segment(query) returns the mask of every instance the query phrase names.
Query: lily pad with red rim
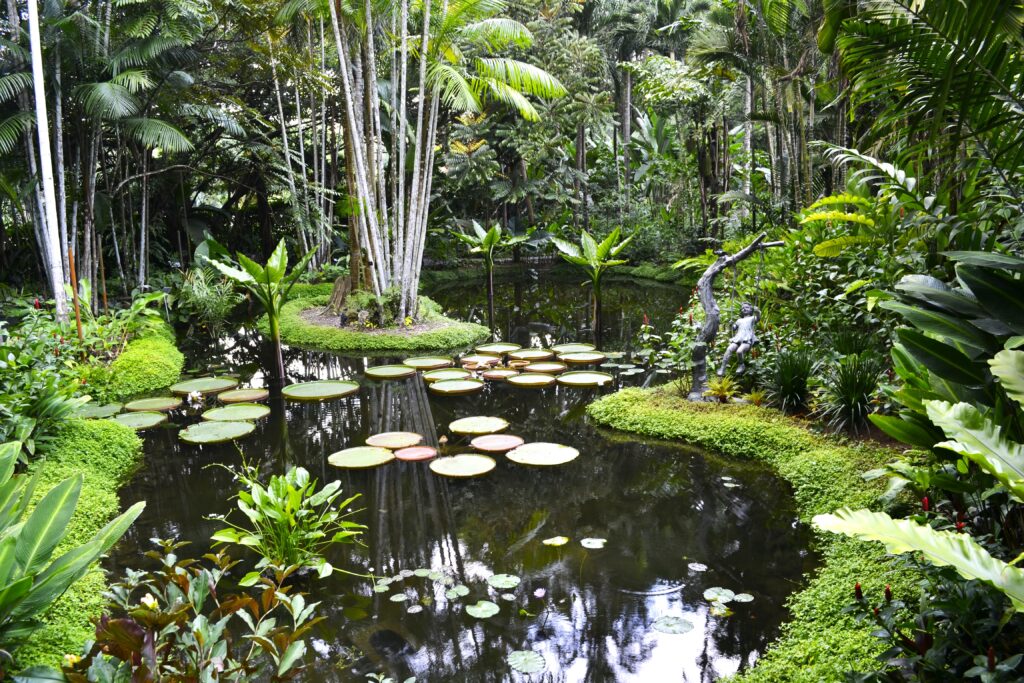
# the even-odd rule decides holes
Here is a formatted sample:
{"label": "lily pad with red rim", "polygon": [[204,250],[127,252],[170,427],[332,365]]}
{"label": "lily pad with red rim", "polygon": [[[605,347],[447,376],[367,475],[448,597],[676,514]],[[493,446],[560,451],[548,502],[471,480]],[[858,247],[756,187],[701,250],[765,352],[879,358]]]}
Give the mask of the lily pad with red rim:
{"label": "lily pad with red rim", "polygon": [[611,374],[597,371],[574,371],[561,374],[557,378],[558,383],[566,386],[583,387],[601,387],[614,381],[614,377]]}
{"label": "lily pad with red rim", "polygon": [[505,382],[519,387],[532,388],[541,388],[549,386],[556,382],[555,376],[537,372],[526,372],[509,378]]}
{"label": "lily pad with red rim", "polygon": [[434,393],[445,395],[460,395],[474,393],[483,389],[485,384],[482,380],[472,379],[466,379],[448,380],[436,381],[428,384],[428,390]]}
{"label": "lily pad with red rim", "polygon": [[413,446],[394,451],[394,455],[398,460],[407,461],[420,461],[432,459],[437,456],[437,450],[429,446]]}
{"label": "lily pad with red rim", "polygon": [[401,379],[412,376],[417,372],[417,368],[404,365],[384,365],[369,367],[364,371],[366,376],[372,379],[381,380],[392,380]]}
{"label": "lily pad with red rim", "polygon": [[261,388],[244,388],[225,391],[217,395],[217,399],[223,403],[247,403],[265,401],[269,396],[269,390]]}
{"label": "lily pad with red rim", "polygon": [[179,432],[179,438],[185,442],[199,445],[225,442],[234,440],[250,434],[255,428],[254,424],[250,422],[205,421],[200,423],[194,424]]}
{"label": "lily pad with red rim", "polygon": [[513,352],[509,354],[509,358],[513,360],[528,361],[532,362],[548,360],[552,359],[555,355],[553,351],[547,349],[529,348]]}
{"label": "lily pad with red rim", "polygon": [[440,369],[424,372],[422,376],[425,381],[429,383],[433,382],[466,379],[472,377],[472,373],[463,369],[453,368]]}
{"label": "lily pad with red rim", "polygon": [[449,367],[453,364],[453,360],[449,358],[437,356],[422,356],[408,358],[403,361],[403,365],[409,366],[418,370],[431,370]]}
{"label": "lily pad with red rim", "polygon": [[475,347],[475,351],[482,354],[489,354],[502,355],[522,349],[521,345],[509,342],[493,342]]}
{"label": "lily pad with red rim", "polygon": [[115,415],[112,419],[118,423],[136,430],[142,430],[152,428],[167,421],[168,417],[165,413],[152,411],[143,411],[139,412],[128,412]]}
{"label": "lily pad with red rim", "polygon": [[572,447],[554,443],[542,442],[535,442],[522,445],[506,453],[506,457],[514,462],[525,465],[538,466],[556,466],[570,462],[579,456],[579,451]]}
{"label": "lily pad with red rim", "polygon": [[566,364],[552,361],[540,361],[529,363],[524,369],[525,372],[530,372],[548,374],[558,374],[564,372],[567,368]]}
{"label": "lily pad with red rim", "polygon": [[177,409],[182,404],[182,399],[173,396],[167,397],[157,397],[140,399],[129,402],[124,406],[125,410],[132,412],[168,412]]}
{"label": "lily pad with red rim", "polygon": [[488,380],[497,381],[504,381],[519,374],[519,371],[509,368],[495,368],[497,369],[487,370],[482,373],[482,377]]}
{"label": "lily pad with red rim", "polygon": [[237,403],[222,407],[210,409],[202,414],[203,420],[216,421],[250,421],[263,418],[270,414],[270,408],[264,405],[253,403]]}
{"label": "lily pad with red rim", "polygon": [[558,358],[562,362],[570,364],[597,364],[602,362],[608,358],[603,353],[596,351],[583,351],[585,352],[564,353],[559,355]]}
{"label": "lily pad with red rim", "polygon": [[500,356],[489,354],[470,354],[460,358],[460,363],[464,365],[495,365],[501,362]]}
{"label": "lily pad with red rim", "polygon": [[353,381],[333,380],[318,380],[316,381],[293,384],[282,388],[282,395],[287,399],[299,401],[321,401],[339,398],[358,392],[359,385]]}
{"label": "lily pad with red rim", "polygon": [[231,389],[235,388],[239,383],[238,379],[230,377],[203,377],[184,381],[173,384],[170,388],[171,393],[179,395],[186,395],[196,392],[202,395],[214,394]]}
{"label": "lily pad with red rim", "polygon": [[502,418],[489,416],[473,416],[455,420],[449,424],[449,429],[456,434],[475,435],[493,434],[508,429],[509,423]]}
{"label": "lily pad with red rim", "polygon": [[519,447],[525,443],[524,439],[518,436],[505,434],[487,434],[474,438],[470,443],[471,446],[480,451],[486,452],[503,453]]}
{"label": "lily pad with red rim", "polygon": [[572,342],[570,343],[565,343],[553,346],[551,350],[558,354],[575,353],[592,351],[596,348],[593,344]]}
{"label": "lily pad with red rim", "polygon": [[422,442],[423,436],[417,433],[409,432],[395,431],[393,432],[386,432],[373,435],[366,439],[366,446],[386,448],[392,450],[406,448],[414,446]]}
{"label": "lily pad with red rim", "polygon": [[455,478],[467,478],[480,476],[489,472],[496,467],[496,461],[488,456],[474,453],[468,453],[447,457],[437,458],[431,461],[429,467],[435,474]]}
{"label": "lily pad with red rim", "polygon": [[342,450],[332,454],[328,458],[328,463],[336,467],[351,469],[361,469],[375,467],[388,463],[395,459],[394,453],[389,449],[371,446],[362,446]]}

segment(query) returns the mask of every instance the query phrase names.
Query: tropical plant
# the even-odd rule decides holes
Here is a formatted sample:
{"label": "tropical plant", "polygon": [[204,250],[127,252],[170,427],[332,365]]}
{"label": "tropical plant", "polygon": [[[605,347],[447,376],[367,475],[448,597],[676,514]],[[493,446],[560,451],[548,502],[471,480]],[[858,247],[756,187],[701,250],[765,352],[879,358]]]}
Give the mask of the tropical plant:
{"label": "tropical plant", "polygon": [[214,336],[220,333],[227,318],[242,298],[235,290],[231,281],[219,276],[207,267],[193,267],[184,274],[176,299],[177,310],[189,323],[190,327],[196,327],[205,329]]}
{"label": "tropical plant", "polygon": [[242,270],[217,260],[206,259],[206,262],[218,271],[247,290],[261,305],[266,313],[271,341],[274,347],[277,381],[284,381],[285,375],[280,333],[280,318],[281,308],[287,300],[289,291],[296,282],[314,255],[313,251],[308,252],[297,262],[292,270],[288,273],[288,254],[285,240],[281,239],[264,266],[260,265],[240,252],[235,255]]}
{"label": "tropical plant", "polygon": [[473,235],[466,234],[461,231],[452,231],[453,236],[471,247],[471,253],[480,253],[483,259],[488,290],[488,326],[494,332],[494,284],[493,275],[495,255],[497,251],[517,246],[529,240],[531,235],[504,235],[500,224],[495,224],[489,229],[485,231],[476,220],[472,221]]}
{"label": "tropical plant", "polygon": [[740,388],[737,382],[730,377],[722,376],[709,378],[707,389],[702,393],[706,397],[722,403],[729,403],[740,394]]}
{"label": "tropical plant", "polygon": [[239,585],[247,587],[258,583],[265,570],[290,572],[299,569],[313,569],[322,578],[329,576],[334,568],[325,557],[327,550],[335,544],[355,542],[366,527],[346,519],[352,513],[346,510],[360,495],[354,495],[338,503],[341,482],[336,480],[317,490],[317,483],[303,467],[292,467],[283,475],[273,475],[266,485],[260,482],[258,469],[247,465],[233,473],[245,488],[237,493],[237,507],[248,523],[234,523],[222,516],[216,517],[229,525],[211,536],[216,544],[230,543],[250,548],[261,556],[256,568],[241,579]]}
{"label": "tropical plant", "polygon": [[868,354],[847,356],[826,367],[821,380],[821,389],[818,395],[818,404],[819,414],[833,429],[851,431],[857,434],[868,422],[868,417],[873,409],[872,405],[879,388],[879,383],[883,368],[881,358]]}
{"label": "tropical plant", "polygon": [[804,349],[788,349],[777,354],[774,365],[770,368],[766,386],[771,402],[785,412],[798,412],[806,409],[811,395],[809,383],[817,364],[810,352]]}
{"label": "tropical plant", "polygon": [[558,237],[553,237],[552,241],[560,252],[564,260],[583,269],[589,278],[591,289],[593,309],[593,327],[595,339],[600,339],[602,323],[601,312],[601,288],[603,276],[610,268],[627,263],[629,260],[617,258],[633,240],[633,235],[621,240],[621,229],[617,227],[599,244],[585,229],[581,232],[579,246]]}

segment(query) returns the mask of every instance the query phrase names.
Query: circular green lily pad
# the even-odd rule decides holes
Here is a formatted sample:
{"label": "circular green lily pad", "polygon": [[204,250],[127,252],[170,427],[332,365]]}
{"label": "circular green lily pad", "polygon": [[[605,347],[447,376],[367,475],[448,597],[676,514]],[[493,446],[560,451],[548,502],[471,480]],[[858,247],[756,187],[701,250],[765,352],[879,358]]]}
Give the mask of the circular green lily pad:
{"label": "circular green lily pad", "polygon": [[171,393],[179,395],[186,395],[197,392],[203,395],[214,394],[234,388],[240,383],[237,379],[229,377],[205,377],[185,381],[174,384],[170,388]]}
{"label": "circular green lily pad", "polygon": [[450,367],[453,363],[452,359],[443,357],[424,356],[422,357],[416,357],[408,358],[403,361],[404,365],[420,370],[430,370]]}
{"label": "circular green lily pad", "polygon": [[518,436],[502,434],[487,434],[474,438],[470,443],[471,446],[479,451],[500,453],[509,451],[523,445],[525,440]]}
{"label": "circular green lily pad", "polygon": [[113,420],[123,425],[136,430],[142,430],[154,427],[167,421],[167,414],[153,411],[146,411],[144,412],[132,412],[122,413],[114,416]]}
{"label": "circular green lily pad", "polygon": [[282,388],[282,395],[286,398],[298,401],[320,401],[339,398],[355,393],[359,388],[358,384],[350,381],[332,380],[319,380],[317,381],[293,384]]}
{"label": "circular green lily pad", "polygon": [[370,436],[366,441],[367,446],[384,448],[392,450],[405,448],[417,445],[423,440],[423,436],[417,433],[396,431],[382,433]]}
{"label": "circular green lily pad", "polygon": [[668,634],[684,634],[694,629],[693,623],[688,620],[681,617],[673,616],[662,616],[653,623],[652,627],[657,631]]}
{"label": "circular green lily pad", "polygon": [[488,456],[472,453],[434,459],[429,466],[434,473],[443,476],[458,478],[466,478],[479,476],[488,473],[496,467],[496,461]]}
{"label": "circular green lily pad", "polygon": [[469,364],[482,365],[494,365],[500,362],[501,360],[500,356],[489,354],[471,354],[462,357],[460,360],[461,364],[465,365]]}
{"label": "circular green lily pad", "polygon": [[255,403],[237,403],[226,406],[212,409],[206,411],[202,414],[203,420],[214,421],[248,421],[257,420],[267,416],[271,412],[269,407]]}
{"label": "circular green lily pad", "polygon": [[521,387],[534,388],[541,388],[549,386],[555,383],[556,379],[553,375],[535,372],[525,372],[525,373],[509,378],[506,381],[510,384]]}
{"label": "circular green lily pad", "polygon": [[579,451],[574,448],[560,444],[541,442],[535,442],[518,447],[506,453],[506,457],[514,462],[525,465],[542,466],[552,466],[564,464],[576,459],[579,455]]}
{"label": "circular green lily pad", "polygon": [[732,590],[720,587],[713,587],[704,591],[703,596],[706,600],[714,602],[725,603],[732,601],[735,597],[735,594]]}
{"label": "circular green lily pad", "polygon": [[490,601],[484,600],[479,600],[476,604],[466,606],[466,612],[471,616],[478,619],[486,619],[499,613],[500,609],[498,605]]}
{"label": "circular green lily pad", "polygon": [[102,404],[86,403],[75,410],[73,416],[77,418],[88,419],[95,419],[111,417],[121,412],[124,407],[121,403]]}
{"label": "circular green lily pad", "polygon": [[522,347],[518,344],[507,342],[497,342],[480,345],[474,348],[478,353],[485,354],[492,354],[501,355],[520,350]]}
{"label": "circular green lily pad", "polygon": [[405,365],[384,365],[380,366],[369,367],[365,371],[365,375],[370,378],[380,380],[390,380],[406,378],[415,374],[418,369]]}
{"label": "circular green lily pad", "polygon": [[533,362],[538,361],[549,360],[554,357],[555,353],[547,349],[528,348],[509,353],[509,358],[514,360],[529,361]]}
{"label": "circular green lily pad", "polygon": [[446,395],[457,395],[473,393],[479,391],[484,388],[485,384],[483,381],[475,379],[461,379],[457,380],[450,380],[436,381],[429,384],[427,389],[435,393]]}
{"label": "circular green lily pad", "polygon": [[509,424],[506,420],[498,417],[484,416],[474,416],[455,420],[449,424],[449,429],[456,434],[475,435],[491,434],[502,431],[508,428]]}
{"label": "circular green lily pad", "polygon": [[557,378],[558,383],[566,386],[583,387],[600,387],[613,381],[614,377],[608,373],[593,371],[574,371],[561,374]]}
{"label": "circular green lily pad", "polygon": [[217,396],[218,400],[224,403],[249,403],[263,401],[269,397],[269,390],[260,388],[244,388],[225,391]]}
{"label": "circular green lily pad", "polygon": [[361,446],[342,450],[333,454],[328,457],[328,463],[336,467],[357,469],[374,467],[388,463],[395,459],[393,452],[386,448],[371,446]]}
{"label": "circular green lily pad", "polygon": [[592,351],[596,348],[594,345],[586,343],[564,343],[552,347],[552,351],[558,354],[576,353]]}
{"label": "circular green lily pad", "polygon": [[179,438],[186,442],[196,444],[205,444],[220,443],[238,439],[251,433],[255,428],[254,423],[234,421],[229,422],[221,421],[207,421],[192,425],[179,432]]}
{"label": "circular green lily pad", "polygon": [[436,457],[437,453],[437,449],[429,446],[413,446],[394,451],[394,455],[398,460],[407,461],[418,461],[427,460]]}
{"label": "circular green lily pad", "polygon": [[546,664],[543,656],[536,652],[529,650],[512,651],[507,657],[507,661],[510,667],[518,672],[530,675],[543,672],[546,668]]}
{"label": "circular green lily pad", "polygon": [[509,574],[496,574],[491,576],[487,577],[486,582],[492,587],[501,590],[506,590],[514,588],[520,584],[521,579],[517,576]]}
{"label": "circular green lily pad", "polygon": [[754,596],[748,593],[738,593],[733,596],[733,602],[742,603],[746,603],[754,601]]}
{"label": "circular green lily pad", "polygon": [[548,361],[542,361],[538,362],[532,362],[524,368],[524,372],[530,372],[548,374],[558,374],[563,372],[567,369],[566,365],[558,362]]}
{"label": "circular green lily pad", "polygon": [[460,597],[464,597],[470,593],[469,588],[462,584],[458,584],[449,589],[445,593],[445,597],[449,600],[454,600]]}
{"label": "circular green lily pad", "polygon": [[472,373],[463,369],[447,368],[446,369],[432,370],[423,373],[422,377],[428,383],[440,381],[447,381],[464,379],[472,377]]}
{"label": "circular green lily pad", "polygon": [[586,352],[564,353],[559,355],[558,359],[563,362],[571,364],[594,364],[603,362],[607,357],[603,353],[596,351],[584,351]]}
{"label": "circular green lily pad", "polygon": [[485,379],[495,381],[503,381],[520,374],[519,371],[509,368],[499,368],[495,369],[489,370],[483,372],[482,375]]}

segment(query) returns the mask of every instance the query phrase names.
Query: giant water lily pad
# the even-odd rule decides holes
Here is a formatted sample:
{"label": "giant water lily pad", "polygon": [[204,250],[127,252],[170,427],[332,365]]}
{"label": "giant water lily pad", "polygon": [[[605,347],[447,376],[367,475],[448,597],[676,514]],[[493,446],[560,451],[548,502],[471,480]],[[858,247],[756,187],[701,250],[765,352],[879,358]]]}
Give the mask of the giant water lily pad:
{"label": "giant water lily pad", "polygon": [[392,450],[405,448],[417,445],[423,440],[423,436],[417,433],[409,432],[396,431],[377,434],[370,436],[366,441],[367,446],[386,448]]}
{"label": "giant water lily pad", "polygon": [[517,576],[509,574],[494,574],[486,578],[487,583],[493,588],[501,590],[507,590],[517,587],[520,583],[521,579]]}
{"label": "giant water lily pad", "polygon": [[489,472],[496,467],[496,461],[488,456],[472,453],[439,458],[430,462],[430,469],[438,475],[456,478],[466,478],[480,476]]}
{"label": "giant water lily pad", "polygon": [[429,371],[423,373],[423,378],[427,383],[442,381],[447,381],[464,379],[472,377],[472,373],[462,369],[449,368]]}
{"label": "giant water lily pad", "polygon": [[455,420],[449,424],[449,429],[456,434],[476,435],[491,434],[502,431],[508,428],[509,424],[506,420],[498,417],[484,416],[473,416]]}
{"label": "giant water lily pad", "polygon": [[130,412],[166,412],[177,409],[181,405],[182,401],[179,397],[155,397],[135,400],[125,404],[124,408]]}
{"label": "giant water lily pad", "polygon": [[529,348],[509,353],[509,358],[514,360],[535,362],[538,361],[548,360],[554,357],[555,353],[547,349]]}
{"label": "giant water lily pad", "polygon": [[498,364],[501,360],[500,356],[488,354],[471,354],[461,357],[460,362],[464,365],[485,365],[485,366]]}
{"label": "giant water lily pad", "polygon": [[466,606],[466,612],[471,616],[478,619],[486,619],[499,613],[500,609],[498,605],[488,600],[479,600],[476,604]]}
{"label": "giant water lily pad", "polygon": [[555,383],[556,379],[553,375],[534,372],[524,372],[524,373],[507,379],[506,382],[519,387],[532,388],[541,388],[549,386]]}
{"label": "giant water lily pad", "polygon": [[390,450],[385,448],[372,446],[361,446],[342,450],[333,454],[328,457],[328,463],[336,467],[358,469],[374,467],[388,463],[395,459],[394,453]]}
{"label": "giant water lily pad", "polygon": [[546,664],[543,656],[536,652],[528,650],[512,651],[507,658],[507,662],[511,668],[521,673],[529,675],[543,672],[546,668]]}
{"label": "giant water lily pad", "polygon": [[122,413],[114,416],[113,420],[127,427],[137,430],[142,430],[154,427],[167,421],[167,414],[153,411],[144,411],[142,412],[132,412]]}
{"label": "giant water lily pad", "polygon": [[538,362],[532,362],[525,366],[524,371],[528,372],[548,374],[558,374],[564,372],[567,368],[566,364],[552,361],[540,361]]}
{"label": "giant water lily pad", "polygon": [[216,421],[250,421],[263,418],[270,414],[270,409],[266,406],[255,403],[237,403],[226,406],[208,410],[202,414],[203,420]]}
{"label": "giant water lily pad", "polygon": [[263,401],[269,397],[269,390],[261,388],[244,388],[240,389],[228,390],[217,395],[217,399],[223,403],[249,403]]}
{"label": "giant water lily pad", "polygon": [[524,439],[518,436],[502,434],[487,434],[474,438],[470,443],[471,446],[480,451],[501,453],[509,451],[523,445],[525,443]]}
{"label": "giant water lily pad", "polygon": [[433,392],[444,395],[458,395],[474,393],[483,389],[485,384],[482,380],[472,379],[459,379],[457,380],[446,380],[433,382],[428,385],[428,389]]}
{"label": "giant water lily pad", "polygon": [[406,365],[383,365],[379,366],[370,367],[365,370],[365,375],[370,378],[378,380],[392,380],[405,378],[414,375],[417,371],[415,367],[411,367]]}
{"label": "giant water lily pad", "polygon": [[653,623],[652,627],[657,631],[668,634],[686,634],[694,629],[693,623],[686,619],[676,616],[662,616]]}
{"label": "giant water lily pad", "polygon": [[100,404],[86,403],[75,410],[73,416],[77,418],[88,419],[108,418],[120,413],[124,407],[121,403]]}
{"label": "giant water lily pad", "polygon": [[525,465],[542,466],[552,466],[564,464],[576,459],[579,455],[579,451],[572,447],[554,443],[536,442],[518,447],[506,453],[506,457],[514,462]]}
{"label": "giant water lily pad", "polygon": [[608,373],[593,371],[574,371],[561,374],[557,378],[558,383],[566,386],[583,387],[601,387],[613,381],[614,377]]}
{"label": "giant water lily pad", "polygon": [[202,395],[214,394],[234,388],[240,383],[237,379],[229,377],[205,377],[185,381],[174,384],[170,388],[171,393],[179,395],[186,395],[196,392]]}
{"label": "giant water lily pad", "polygon": [[558,359],[563,362],[571,364],[594,364],[603,362],[607,357],[603,353],[596,351],[584,351],[586,352],[564,353],[559,355]]}
{"label": "giant water lily pad", "polygon": [[205,421],[188,427],[179,432],[179,438],[186,442],[200,445],[226,442],[240,438],[249,434],[255,429],[255,425],[250,422],[230,421]]}
{"label": "giant water lily pad", "polygon": [[592,351],[596,348],[594,345],[586,343],[574,343],[565,343],[553,346],[551,350],[558,354],[577,353]]}
{"label": "giant water lily pad", "polygon": [[413,446],[394,451],[394,454],[397,459],[404,461],[418,461],[427,460],[436,457],[438,451],[434,448],[429,446]]}
{"label": "giant water lily pad", "polygon": [[438,356],[424,356],[408,358],[403,361],[403,365],[409,366],[418,370],[430,370],[450,367],[453,363],[452,359]]}
{"label": "giant water lily pad", "polygon": [[511,368],[498,368],[490,370],[482,372],[482,377],[488,380],[497,381],[504,381],[519,374],[519,371]]}
{"label": "giant water lily pad", "polygon": [[485,354],[490,354],[501,355],[520,350],[522,348],[521,345],[509,342],[493,342],[475,347],[475,349],[478,353]]}
{"label": "giant water lily pad", "polygon": [[311,382],[293,384],[282,388],[282,395],[286,398],[298,401],[321,401],[339,398],[358,392],[359,386],[356,382],[337,380],[319,380]]}

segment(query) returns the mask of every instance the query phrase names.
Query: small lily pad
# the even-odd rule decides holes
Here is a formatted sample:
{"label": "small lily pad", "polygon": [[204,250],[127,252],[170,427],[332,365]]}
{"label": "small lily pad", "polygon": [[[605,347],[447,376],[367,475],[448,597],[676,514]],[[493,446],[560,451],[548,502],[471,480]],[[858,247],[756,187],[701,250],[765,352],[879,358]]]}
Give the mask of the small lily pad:
{"label": "small lily pad", "polygon": [[540,466],[553,466],[565,464],[579,457],[579,451],[572,447],[559,444],[543,442],[534,442],[516,448],[506,453],[506,457],[514,462],[525,465]]}
{"label": "small lily pad", "polygon": [[464,379],[472,377],[472,373],[463,369],[451,368],[423,372],[422,378],[428,383],[440,381],[447,381]]}
{"label": "small lily pad", "polygon": [[426,568],[419,568],[413,571],[413,575],[417,577],[424,578],[430,574],[430,570]]}
{"label": "small lily pad", "polygon": [[552,361],[540,361],[529,363],[524,369],[525,372],[529,372],[547,374],[558,374],[564,372],[567,368],[566,364]]}
{"label": "small lily pad", "polygon": [[557,377],[558,384],[577,387],[599,387],[609,383],[614,380],[613,376],[609,373],[593,371],[575,371],[563,373]]}
{"label": "small lily pad", "polygon": [[223,403],[258,402],[266,400],[269,396],[269,390],[260,388],[244,388],[225,391],[217,395],[217,399]]}
{"label": "small lily pad", "polygon": [[506,590],[514,588],[520,584],[520,578],[514,575],[508,574],[496,574],[491,576],[487,577],[486,581],[493,588],[501,590]]}
{"label": "small lily pad", "polygon": [[688,564],[688,568],[692,571],[697,572],[703,572],[707,571],[708,567],[707,565],[697,562],[692,562]]}
{"label": "small lily pad", "polygon": [[500,356],[488,354],[471,354],[462,357],[460,360],[461,364],[465,365],[469,364],[476,365],[497,365],[501,360]]}
{"label": "small lily pad", "polygon": [[501,355],[520,350],[522,347],[518,344],[507,342],[496,342],[481,345],[476,347],[475,349],[478,353],[485,354],[492,354]]}
{"label": "small lily pad", "polygon": [[478,392],[484,388],[485,384],[483,381],[475,379],[457,379],[455,380],[446,380],[433,382],[428,385],[428,389],[432,392],[444,395],[460,395]]}
{"label": "small lily pad", "polygon": [[393,450],[406,448],[414,446],[418,444],[423,440],[423,436],[417,433],[409,432],[396,431],[394,432],[386,432],[370,436],[365,442],[367,446],[379,447]]}
{"label": "small lily pad", "polygon": [[434,459],[429,466],[432,471],[438,475],[456,478],[466,478],[480,476],[489,472],[497,466],[494,459],[484,455],[470,453]]}
{"label": "small lily pad", "polygon": [[222,407],[210,409],[202,414],[203,420],[218,421],[250,421],[260,419],[270,414],[270,408],[266,406],[255,403],[237,403]]}
{"label": "small lily pad", "polygon": [[478,619],[486,619],[499,613],[500,609],[498,605],[488,600],[479,600],[476,604],[466,606],[466,612],[471,616]]}
{"label": "small lily pad", "polygon": [[371,379],[382,380],[390,380],[406,378],[415,374],[416,368],[405,365],[383,365],[366,368],[365,375]]}
{"label": "small lily pad", "polygon": [[123,407],[130,412],[168,412],[177,409],[183,403],[181,398],[173,397],[159,397],[140,399],[129,402]]}
{"label": "small lily pad", "polygon": [[506,379],[507,383],[520,387],[533,388],[541,388],[549,386],[555,383],[555,377],[548,374],[533,372],[523,372],[525,373]]}
{"label": "small lily pad", "polygon": [[450,367],[453,363],[452,359],[438,356],[424,356],[420,357],[414,357],[408,358],[403,361],[403,365],[409,366],[418,370],[430,370]]}
{"label": "small lily pad", "polygon": [[124,406],[120,403],[100,404],[86,403],[74,411],[73,416],[78,418],[87,419],[98,419],[111,417],[119,413],[123,410]]}
{"label": "small lily pad", "polygon": [[536,652],[529,650],[512,651],[507,657],[507,661],[510,667],[518,672],[530,675],[543,672],[546,668],[546,664],[543,656]]}
{"label": "small lily pad", "polygon": [[565,343],[553,346],[551,350],[558,354],[577,353],[592,351],[596,348],[594,345],[587,343],[580,343],[572,342],[570,343]]}
{"label": "small lily pad", "polygon": [[509,593],[504,593],[500,595],[501,599],[510,602],[514,602],[517,598],[516,594]]}
{"label": "small lily pad", "polygon": [[662,616],[653,623],[652,627],[657,631],[668,634],[684,634],[693,630],[694,626],[692,622],[681,617],[675,616]]}
{"label": "small lily pad", "polygon": [[153,411],[147,411],[145,412],[134,412],[122,413],[114,416],[113,420],[127,427],[137,430],[142,430],[154,427],[167,421],[167,414]]}
{"label": "small lily pad", "polygon": [[446,590],[445,595],[447,599],[452,600],[468,595],[470,591],[469,588],[462,584],[458,584]]}
{"label": "small lily pad", "polygon": [[733,596],[733,602],[742,603],[748,603],[754,601],[754,596],[748,593],[738,593]]}
{"label": "small lily pad", "polygon": [[539,361],[550,360],[555,355],[553,351],[546,349],[528,348],[530,349],[523,349],[509,353],[509,358],[513,360],[526,361],[534,362]]}
{"label": "small lily pad", "polygon": [[582,351],[584,352],[567,353],[559,354],[558,359],[562,362],[570,364],[595,364],[600,363],[607,359],[606,355],[597,351]]}
{"label": "small lily pad", "polygon": [[485,379],[495,381],[503,381],[520,374],[519,371],[509,368],[497,368],[482,372],[482,377]]}
{"label": "small lily pad", "polygon": [[405,602],[408,598],[404,593],[400,593],[391,596],[390,599],[393,602]]}
{"label": "small lily pad", "polygon": [[355,469],[370,468],[385,464],[395,459],[393,452],[386,448],[370,446],[361,446],[342,450],[328,456],[328,463],[337,467]]}
{"label": "small lily pad", "polygon": [[735,597],[735,593],[731,590],[720,587],[713,587],[704,591],[703,596],[706,600],[714,602],[726,603],[732,601]]}
{"label": "small lily pad", "polygon": [[390,584],[376,584],[373,588],[374,593],[384,593],[390,591]]}
{"label": "small lily pad", "polygon": [[558,547],[566,544],[571,540],[565,536],[556,536],[544,540],[541,542],[545,545]]}
{"label": "small lily pad", "polygon": [[580,541],[581,546],[587,549],[603,549],[607,541],[602,538],[585,538]]}
{"label": "small lily pad", "polygon": [[719,617],[726,617],[732,615],[733,612],[726,603],[716,601],[711,603],[711,606],[709,611],[712,616]]}
{"label": "small lily pad", "polygon": [[423,606],[418,604],[413,604],[415,605],[410,605],[408,609],[407,608],[407,613],[411,614],[415,614],[419,613],[423,611]]}
{"label": "small lily pad", "polygon": [[455,420],[449,424],[449,429],[456,434],[473,435],[478,435],[493,434],[507,429],[509,425],[507,421],[499,417],[485,416],[473,416]]}
{"label": "small lily pad", "polygon": [[239,383],[237,379],[229,377],[205,377],[185,381],[174,384],[170,387],[171,393],[179,395],[186,395],[197,392],[203,395],[213,394],[235,388]]}
{"label": "small lily pad", "polygon": [[179,438],[186,442],[196,444],[208,444],[225,442],[240,438],[249,434],[256,428],[252,422],[220,421],[204,421],[190,426],[179,432]]}
{"label": "small lily pad", "polygon": [[282,388],[282,394],[285,398],[298,401],[321,401],[339,398],[355,393],[359,388],[358,384],[350,381],[332,380],[319,380],[311,382],[293,384]]}
{"label": "small lily pad", "polygon": [[470,443],[471,446],[479,451],[501,453],[509,451],[518,447],[525,443],[524,439],[518,436],[502,434],[487,434],[474,438]]}
{"label": "small lily pad", "polygon": [[437,450],[429,446],[414,446],[412,447],[404,448],[394,451],[394,455],[398,460],[407,461],[420,461],[430,459],[437,456]]}

